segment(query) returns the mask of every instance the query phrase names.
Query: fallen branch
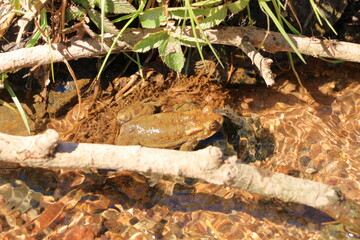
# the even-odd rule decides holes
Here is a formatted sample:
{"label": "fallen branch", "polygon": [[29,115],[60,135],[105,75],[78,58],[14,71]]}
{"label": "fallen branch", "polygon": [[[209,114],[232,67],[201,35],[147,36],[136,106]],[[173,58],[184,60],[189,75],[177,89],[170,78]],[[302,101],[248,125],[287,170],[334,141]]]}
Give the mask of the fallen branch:
{"label": "fallen branch", "polygon": [[[89,38],[83,39],[73,39],[64,43],[52,44],[52,50],[46,45],[20,49],[13,51],[0,54],[0,72],[6,72],[15,70],[21,68],[64,61],[64,59],[69,60],[101,56],[108,52],[108,45],[101,48],[101,44],[97,40]],[[284,39],[280,33],[272,32],[268,32],[251,27],[235,27],[227,26],[214,29],[209,29],[204,31],[211,43],[235,46],[239,46],[243,38],[254,46],[263,48],[265,51],[274,53],[282,51],[293,52],[292,48],[289,45]],[[301,53],[311,56],[338,59],[355,62],[360,62],[360,45],[352,43],[330,40],[324,40],[288,34],[290,38]],[[131,51],[135,44],[148,34],[162,30],[163,29],[132,29],[128,28],[123,34],[120,40],[114,50],[114,52],[125,51]],[[186,27],[180,34],[192,36],[192,32],[190,27]],[[180,27],[176,31],[180,32]]]}
{"label": "fallen branch", "polygon": [[260,73],[264,80],[267,86],[273,86],[275,82],[274,78],[275,76],[272,72],[270,67],[273,62],[272,59],[263,57],[244,37],[239,45],[239,46],[244,53],[249,57],[254,65],[259,69]]}
{"label": "fallen branch", "polygon": [[214,184],[231,186],[269,197],[277,198],[285,202],[294,202],[307,205],[322,211],[346,225],[347,229],[355,233],[360,233],[359,206],[353,202],[346,200],[339,190],[335,187],[313,181],[292,177],[284,174],[270,172],[253,166],[237,163],[237,157],[224,158],[219,148],[211,147],[192,152],[149,148],[137,146],[120,146],[93,144],[82,144],[58,142],[58,132],[50,129],[41,135],[25,137],[12,136],[0,133],[0,161],[13,162],[28,166],[48,168],[83,169],[89,168],[112,169],[179,176],[201,179]]}

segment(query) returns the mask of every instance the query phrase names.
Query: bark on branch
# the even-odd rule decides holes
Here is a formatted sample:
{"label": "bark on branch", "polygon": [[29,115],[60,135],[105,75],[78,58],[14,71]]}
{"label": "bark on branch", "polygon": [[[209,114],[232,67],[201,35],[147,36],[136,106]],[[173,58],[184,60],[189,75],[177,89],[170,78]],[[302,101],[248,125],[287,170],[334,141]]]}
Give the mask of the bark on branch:
{"label": "bark on branch", "polygon": [[244,53],[249,57],[254,65],[259,69],[260,73],[264,80],[267,86],[272,86],[275,82],[274,78],[275,76],[272,72],[270,66],[273,62],[272,59],[263,57],[249,42],[244,39],[242,39],[241,44],[240,42],[239,46]]}
{"label": "bark on branch", "polygon": [[266,196],[277,198],[286,202],[294,202],[307,205],[318,209],[343,223],[351,232],[360,233],[360,220],[354,212],[360,213],[359,206],[353,202],[346,200],[339,190],[335,187],[320,183],[292,177],[284,174],[271,172],[252,166],[238,163],[236,157],[225,158],[219,148],[211,147],[192,152],[149,148],[137,146],[116,146],[108,145],[58,142],[58,132],[50,129],[41,135],[25,137],[12,136],[0,133],[0,161],[13,162],[28,166],[50,168],[82,169],[87,168],[113,169],[187,177],[201,179],[214,184],[231,186]]}
{"label": "bark on branch", "polygon": [[[83,39],[78,39],[74,38],[68,42],[56,44],[52,44],[51,51],[49,45],[38,46],[31,48],[26,48],[0,54],[0,72],[12,71],[21,68],[64,61],[64,59],[69,60],[99,56],[106,54],[109,48],[105,46],[101,49],[101,45],[97,40],[89,38]],[[263,48],[264,50],[272,53],[281,51],[292,52],[294,51],[284,39],[280,33],[273,32],[269,32],[251,27],[238,27],[225,26],[213,29],[209,29],[204,31],[212,44],[221,44],[233,46],[239,46],[243,38],[254,46]],[[289,34],[290,38],[301,53],[312,56],[338,59],[355,62],[360,62],[360,45],[352,43],[338,41],[317,39]],[[128,28],[123,34],[114,51],[114,52],[127,51],[131,51],[135,44],[148,34],[162,30],[163,29],[134,29]],[[190,27],[185,27],[184,32],[181,33],[186,36],[192,36],[192,32]],[[180,33],[179,27],[176,31]]]}

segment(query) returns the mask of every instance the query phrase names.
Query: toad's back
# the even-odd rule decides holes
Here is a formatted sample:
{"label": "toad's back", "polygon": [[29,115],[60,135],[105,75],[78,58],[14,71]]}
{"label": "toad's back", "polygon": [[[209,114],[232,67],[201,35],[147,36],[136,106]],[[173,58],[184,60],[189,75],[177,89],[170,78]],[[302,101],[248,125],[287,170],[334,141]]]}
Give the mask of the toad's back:
{"label": "toad's back", "polygon": [[201,140],[209,137],[221,128],[223,121],[223,119],[221,115],[214,113],[210,107],[206,107],[202,110],[196,110],[185,112],[162,113],[144,116],[130,121],[122,125],[117,142],[118,145],[141,145],[149,147],[172,148],[184,144],[188,147],[182,147],[182,150],[189,150]]}

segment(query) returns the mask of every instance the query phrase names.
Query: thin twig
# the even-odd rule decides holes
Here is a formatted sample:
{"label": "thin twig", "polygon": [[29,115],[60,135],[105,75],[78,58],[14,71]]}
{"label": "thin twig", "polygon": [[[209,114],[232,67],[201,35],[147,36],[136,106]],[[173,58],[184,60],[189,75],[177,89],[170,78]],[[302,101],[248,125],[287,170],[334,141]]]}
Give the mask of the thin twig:
{"label": "thin twig", "polygon": [[246,35],[242,40],[239,45],[239,47],[251,60],[253,64],[255,64],[258,69],[259,69],[260,73],[264,80],[267,86],[272,86],[275,82],[274,78],[274,74],[272,72],[270,67],[273,61],[271,59],[263,57],[247,40],[248,38]]}

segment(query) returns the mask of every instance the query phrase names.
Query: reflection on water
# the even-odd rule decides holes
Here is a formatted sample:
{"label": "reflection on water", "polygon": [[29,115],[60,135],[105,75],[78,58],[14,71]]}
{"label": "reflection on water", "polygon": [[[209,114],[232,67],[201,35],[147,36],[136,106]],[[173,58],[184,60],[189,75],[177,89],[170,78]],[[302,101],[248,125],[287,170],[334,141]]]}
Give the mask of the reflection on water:
{"label": "reflection on water", "polygon": [[291,170],[298,170],[302,177],[338,186],[346,196],[360,203],[360,195],[358,194],[360,189],[360,172],[359,149],[360,143],[359,128],[360,114],[359,110],[360,100],[359,98],[360,88],[359,84],[352,84],[347,89],[340,93],[336,100],[327,109],[321,108],[318,112],[319,106],[316,104],[305,106],[297,106],[289,108],[283,111],[275,112],[269,114],[265,112],[261,117],[261,121],[264,126],[272,130],[276,140],[275,156],[265,162],[258,163],[262,168],[287,173]]}
{"label": "reflection on water", "polygon": [[[116,239],[120,237],[127,239],[138,235],[143,239],[210,238],[220,236],[224,239],[239,239],[239,236],[256,236],[260,238],[269,238],[281,235],[284,239],[293,237],[300,238],[317,235],[322,222],[333,221],[318,211],[302,206],[285,204],[271,200],[266,200],[248,193],[228,187],[223,187],[199,182],[192,185],[174,184],[172,195],[164,194],[164,186],[175,183],[161,180],[151,189],[140,175],[124,172],[118,173],[109,178],[98,176],[106,180],[97,179],[95,184],[93,178],[83,181],[79,181],[80,175],[69,172],[60,175],[58,182],[55,178],[48,178],[48,184],[61,186],[61,191],[67,196],[58,196],[59,190],[50,198],[26,186],[24,182],[18,180],[13,184],[2,184],[0,192],[6,201],[1,207],[1,212],[6,213],[6,218],[2,219],[1,225],[4,232],[9,231],[6,236],[13,237],[23,234],[41,237],[45,233],[31,227],[40,225],[45,232],[49,231],[47,236],[61,237],[64,235],[50,230],[62,229],[62,231],[77,233],[80,239],[85,236],[79,233],[90,232],[95,235],[103,233]],[[40,170],[36,169],[32,173],[23,169],[13,169],[9,175],[15,179],[21,175],[29,186],[36,186],[45,182],[39,177]],[[44,209],[46,209],[46,219],[41,217]],[[66,225],[70,227],[65,231],[62,227]],[[29,225],[31,219],[36,219],[34,223]],[[24,220],[15,222],[21,216]],[[29,208],[33,213],[29,216]],[[74,187],[74,183],[81,184]],[[51,229],[47,227],[51,224]]]}

